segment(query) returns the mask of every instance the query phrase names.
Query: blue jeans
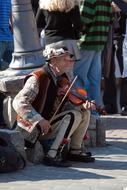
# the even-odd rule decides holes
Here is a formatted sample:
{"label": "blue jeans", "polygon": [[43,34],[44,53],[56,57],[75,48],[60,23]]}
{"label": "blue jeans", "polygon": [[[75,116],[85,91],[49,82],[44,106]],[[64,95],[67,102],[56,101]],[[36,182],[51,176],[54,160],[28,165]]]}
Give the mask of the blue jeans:
{"label": "blue jeans", "polygon": [[123,76],[124,78],[127,77],[127,37],[125,37],[123,43],[123,69],[124,67],[123,72]]}
{"label": "blue jeans", "polygon": [[6,41],[1,41],[0,44],[0,70],[4,70],[8,68],[12,58],[12,53],[14,48],[13,41],[5,42]]}
{"label": "blue jeans", "polygon": [[88,90],[88,96],[90,99],[91,100],[95,100],[98,107],[99,106],[100,106],[102,101],[101,100],[101,92],[100,88],[101,82],[101,52],[89,51],[85,50],[81,50],[81,60],[76,62],[76,63],[74,67],[74,73],[75,77],[77,75],[78,77],[75,83],[75,86],[78,87],[84,88]]}
{"label": "blue jeans", "polygon": [[[11,61],[12,57],[13,48],[14,46],[12,41],[8,42],[2,42],[4,41],[0,42],[0,70],[4,70],[8,68]],[[4,123],[3,110],[3,102],[4,98],[3,94],[0,93],[0,124],[3,124]]]}

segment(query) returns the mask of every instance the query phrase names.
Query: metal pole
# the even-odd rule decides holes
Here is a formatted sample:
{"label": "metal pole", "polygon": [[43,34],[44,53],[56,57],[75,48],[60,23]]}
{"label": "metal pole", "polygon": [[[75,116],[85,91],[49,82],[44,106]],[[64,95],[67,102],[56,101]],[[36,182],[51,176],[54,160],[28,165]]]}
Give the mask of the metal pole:
{"label": "metal pole", "polygon": [[45,62],[44,58],[42,54],[42,50],[38,34],[35,20],[31,4],[31,0],[11,0],[12,6],[12,16],[13,24],[14,44],[14,52],[12,56],[12,60],[9,66],[10,69],[13,70],[14,75],[21,75],[29,73],[32,70],[42,66]]}

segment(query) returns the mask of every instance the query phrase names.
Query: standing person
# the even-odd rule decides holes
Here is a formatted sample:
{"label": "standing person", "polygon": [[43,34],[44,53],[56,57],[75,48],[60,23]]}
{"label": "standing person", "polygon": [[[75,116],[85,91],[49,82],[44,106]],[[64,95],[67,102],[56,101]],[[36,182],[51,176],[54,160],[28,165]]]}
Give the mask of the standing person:
{"label": "standing person", "polygon": [[[0,0],[0,69],[1,71],[3,67],[4,69],[9,68],[8,67],[7,65],[6,68],[5,68],[4,63],[4,57],[7,61],[8,60],[8,66],[9,64],[12,58],[13,46],[13,42],[12,27],[11,10],[11,0],[6,0],[4,1]],[[4,56],[6,52],[7,56],[7,57]]]}
{"label": "standing person", "polygon": [[98,107],[102,106],[101,105],[101,94],[100,90],[101,76],[101,54],[107,40],[107,39],[109,28],[111,21],[112,15],[111,0],[84,0],[81,6],[81,18],[83,27],[82,28],[82,35],[80,41],[81,56],[82,56],[80,61],[76,62],[74,69],[75,76],[76,75],[78,75],[78,79],[75,84],[80,87],[84,88],[86,85],[88,80],[88,94],[90,99],[95,101]]}
{"label": "standing person", "polygon": [[120,26],[123,26],[121,27],[122,33],[122,42],[123,42],[121,50],[122,51],[123,67],[123,75],[121,86],[120,103],[122,110],[121,115],[126,116],[127,114],[127,0],[120,1],[116,0],[113,1],[116,3],[116,4],[120,9],[123,16],[123,18],[121,20],[122,22]]}
{"label": "standing person", "polygon": [[123,42],[123,46],[122,51],[123,49],[123,79],[121,89],[121,104],[122,110],[121,115],[127,115],[127,14],[126,16],[126,23],[125,36]]}
{"label": "standing person", "polygon": [[[79,50],[77,46],[77,41],[79,38],[79,33],[81,28],[81,24],[79,8],[79,1],[77,0],[74,1],[70,0],[57,0],[59,1],[54,0],[50,0],[44,1],[46,0],[40,0],[39,3],[40,10],[37,15],[37,27],[40,28],[44,28],[45,32],[45,44],[47,49],[49,47],[54,48],[67,47],[71,54],[73,54],[75,60],[79,60],[80,59],[80,55]],[[45,24],[44,21],[44,16],[45,18]]]}
{"label": "standing person", "polygon": [[[95,105],[88,102],[84,103],[77,109],[68,110],[63,112],[61,110],[62,106],[53,119],[52,117],[56,109],[59,105],[58,102],[61,102],[60,92],[62,88],[63,81],[61,79],[62,74],[72,69],[74,62],[67,50],[62,48],[60,49],[53,49],[47,52],[49,59],[48,63],[40,69],[31,74],[32,75],[27,76],[25,84],[23,88],[17,95],[14,99],[13,104],[14,109],[18,113],[17,126],[18,124],[17,130],[21,131],[25,139],[26,147],[29,145],[34,146],[34,145],[38,139],[38,136],[41,136],[40,140],[53,140],[53,143],[49,149],[43,161],[45,165],[61,167],[67,167],[68,165],[59,155],[59,149],[63,139],[71,139],[70,144],[70,150],[68,154],[68,160],[87,162],[92,162],[95,160],[90,153],[86,154],[82,152],[81,147],[82,141],[87,129],[89,124],[90,114],[88,109],[89,109]],[[67,89],[65,85],[63,89]],[[43,136],[40,135],[43,134]]]}
{"label": "standing person", "polygon": [[109,114],[114,114],[118,113],[118,102],[117,104],[118,96],[117,98],[118,93],[117,86],[117,82],[116,82],[121,76],[122,70],[123,70],[122,51],[123,31],[124,26],[123,17],[120,12],[120,10],[117,5],[113,2],[112,1],[113,17],[113,21],[111,24],[108,39],[102,54],[102,66],[103,64],[102,72],[104,84],[103,101],[105,111]]}
{"label": "standing person", "polygon": [[31,0],[31,2],[34,14],[36,16],[37,11],[39,6],[39,0]]}
{"label": "standing person", "polygon": [[[10,63],[12,58],[13,46],[13,39],[12,30],[11,13],[11,0],[0,0],[0,70],[3,70],[7,69]],[[6,123],[4,123],[3,112],[3,101],[4,97],[0,92],[0,127],[4,127],[2,126]]]}

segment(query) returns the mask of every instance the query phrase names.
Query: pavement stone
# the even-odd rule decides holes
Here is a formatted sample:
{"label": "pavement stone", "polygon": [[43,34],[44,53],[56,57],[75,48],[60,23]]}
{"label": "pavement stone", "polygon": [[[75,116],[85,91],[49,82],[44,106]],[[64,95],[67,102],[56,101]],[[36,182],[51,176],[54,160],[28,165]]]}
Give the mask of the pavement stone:
{"label": "pavement stone", "polygon": [[127,125],[120,126],[116,125],[112,125],[107,127],[106,134],[106,147],[100,147],[88,148],[92,152],[96,159],[95,163],[72,163],[73,167],[69,168],[63,168],[47,167],[43,165],[29,165],[23,170],[17,172],[5,174],[0,174],[0,190],[41,190],[39,189],[48,190],[127,190]]}

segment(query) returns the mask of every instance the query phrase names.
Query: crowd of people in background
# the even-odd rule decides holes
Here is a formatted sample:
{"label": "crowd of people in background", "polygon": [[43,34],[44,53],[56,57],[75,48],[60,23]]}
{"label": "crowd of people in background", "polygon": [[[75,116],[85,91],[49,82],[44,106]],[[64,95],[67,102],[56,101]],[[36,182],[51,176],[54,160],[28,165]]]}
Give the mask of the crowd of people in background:
{"label": "crowd of people in background", "polygon": [[[71,166],[65,161],[69,160],[87,162],[94,162],[95,159],[90,152],[84,152],[81,150],[82,142],[88,128],[90,119],[90,114],[98,118],[102,114],[115,114],[120,112],[123,115],[127,115],[127,30],[127,1],[123,0],[121,5],[117,0],[54,0],[31,0],[34,15],[37,26],[39,36],[43,46],[43,54],[46,58],[46,64],[40,69],[26,77],[24,86],[14,99],[13,106],[18,115],[16,130],[20,131],[24,138],[26,147],[33,147],[38,140],[45,148],[45,156],[43,162],[45,165],[61,167],[66,167]],[[11,61],[13,49],[13,26],[11,16],[11,0],[0,0],[0,71],[6,69]],[[82,101],[74,103],[70,96],[64,103],[53,118],[53,114],[64,96],[64,91],[73,81],[75,79],[71,92],[73,97]],[[0,127],[5,124],[2,113],[3,105],[3,94],[0,92]],[[69,141],[69,147],[65,158],[61,157],[61,152],[67,148],[66,144],[61,144],[63,137]],[[8,63],[6,68],[4,62]],[[52,99],[48,98],[52,95]],[[59,127],[63,124],[63,128]]]}
{"label": "crowd of people in background", "polygon": [[[50,24],[51,20],[45,12],[48,10],[42,6],[46,7],[44,2],[42,1],[37,13],[36,18],[37,26],[39,30],[39,35],[45,29],[45,38],[43,34],[44,43],[48,48],[49,44],[51,47],[64,46],[66,42],[66,47],[77,56],[74,68],[73,75],[79,75],[75,85],[87,89],[89,99],[95,100],[97,106],[100,113],[93,111],[91,113],[97,116],[101,113],[104,114],[112,114],[121,113],[121,115],[126,115],[126,77],[124,77],[123,71],[124,65],[123,61],[125,57],[123,54],[123,41],[125,36],[126,30],[126,0],[119,4],[119,1],[103,1],[103,3],[99,1],[77,1],[76,4],[80,3],[79,4],[80,18],[78,16],[78,10],[76,15],[73,10],[73,17],[72,21],[75,20],[74,29],[73,35],[69,36],[63,36],[59,33],[57,37],[55,28],[58,24],[57,32],[64,31],[61,25],[55,22],[56,26]],[[99,9],[102,9],[107,14],[99,16]],[[100,22],[97,20],[102,18],[103,22]],[[67,31],[72,31],[69,27],[65,27],[69,30]],[[65,38],[64,41],[60,39]],[[72,37],[71,43],[69,42]],[[45,18],[48,17],[48,20]],[[49,39],[51,40],[49,43]],[[86,53],[87,55],[83,55]]]}

